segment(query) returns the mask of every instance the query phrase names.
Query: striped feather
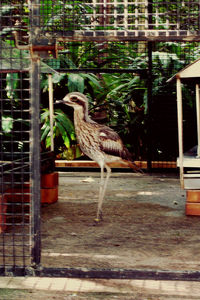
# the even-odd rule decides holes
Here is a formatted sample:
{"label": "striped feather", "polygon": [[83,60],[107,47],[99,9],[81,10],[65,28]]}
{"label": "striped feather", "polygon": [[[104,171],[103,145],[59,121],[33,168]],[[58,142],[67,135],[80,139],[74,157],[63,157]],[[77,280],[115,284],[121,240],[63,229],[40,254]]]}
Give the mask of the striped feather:
{"label": "striped feather", "polygon": [[106,153],[107,154],[120,157],[129,161],[132,161],[132,159],[131,155],[127,149],[123,144],[122,141],[117,133],[110,128],[106,126],[102,126],[102,127],[99,131],[99,142],[100,150]]}

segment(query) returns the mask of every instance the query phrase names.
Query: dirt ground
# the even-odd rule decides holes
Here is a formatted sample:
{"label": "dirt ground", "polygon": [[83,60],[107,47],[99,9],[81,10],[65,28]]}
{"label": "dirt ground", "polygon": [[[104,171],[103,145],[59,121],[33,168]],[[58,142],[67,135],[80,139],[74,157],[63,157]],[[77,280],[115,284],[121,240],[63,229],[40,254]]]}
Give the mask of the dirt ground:
{"label": "dirt ground", "polygon": [[4,289],[0,291],[0,299],[3,300],[60,300],[194,300],[199,300],[199,297],[193,297],[192,294],[189,298],[186,296],[167,295],[149,294],[139,293],[135,292],[134,294],[122,294],[100,293],[69,293],[57,291],[51,291],[51,292],[39,290],[22,290]]}
{"label": "dirt ground", "polygon": [[22,290],[4,289],[0,291],[0,299],[3,300],[60,300],[194,300],[198,300],[200,297],[193,297],[191,294],[191,297],[183,296],[178,296],[174,295],[170,296],[166,295],[148,294],[140,293],[135,292],[134,294],[121,294],[99,293],[69,293],[57,291],[51,291],[51,292],[39,290]]}
{"label": "dirt ground", "polygon": [[151,269],[158,270],[199,270],[200,264],[200,238],[199,234],[200,226],[200,217],[185,216],[185,191],[181,190],[177,174],[155,174],[113,173],[109,183],[103,207],[103,222],[96,227],[93,222],[96,213],[99,184],[99,173],[77,172],[61,173],[59,177],[59,198],[58,202],[42,208],[42,265],[50,267],[76,267],[99,268]]}

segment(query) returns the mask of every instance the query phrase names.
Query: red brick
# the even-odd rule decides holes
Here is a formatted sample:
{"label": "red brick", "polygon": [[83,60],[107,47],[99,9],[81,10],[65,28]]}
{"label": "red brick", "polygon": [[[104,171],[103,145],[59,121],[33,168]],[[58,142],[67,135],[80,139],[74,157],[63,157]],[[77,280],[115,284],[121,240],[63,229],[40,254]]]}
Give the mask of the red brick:
{"label": "red brick", "polygon": [[193,203],[195,202],[200,203],[200,190],[187,190],[186,193],[187,202],[191,202]]}
{"label": "red brick", "polygon": [[200,203],[195,203],[187,202],[185,208],[186,215],[196,216],[200,216]]}

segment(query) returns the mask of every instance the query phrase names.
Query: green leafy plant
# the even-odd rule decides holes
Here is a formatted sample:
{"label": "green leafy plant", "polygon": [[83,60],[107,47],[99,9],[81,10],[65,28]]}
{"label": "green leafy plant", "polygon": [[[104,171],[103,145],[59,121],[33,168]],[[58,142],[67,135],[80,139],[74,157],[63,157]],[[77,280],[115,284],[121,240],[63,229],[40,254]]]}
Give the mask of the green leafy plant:
{"label": "green leafy plant", "polygon": [[6,78],[6,88],[7,96],[9,99],[13,99],[17,100],[17,94],[16,90],[19,84],[19,77],[18,73],[7,73]]}
{"label": "green leafy plant", "polygon": [[[70,148],[72,144],[75,140],[75,135],[74,128],[73,124],[67,116],[67,115],[63,113],[60,109],[56,109],[54,113],[53,120],[53,135],[55,142],[55,152],[58,153],[65,150]],[[41,132],[41,141],[44,142],[46,149],[48,149],[51,145],[50,118],[50,114],[48,109],[43,109],[41,115],[41,125],[42,123]]]}
{"label": "green leafy plant", "polygon": [[10,116],[2,116],[1,125],[2,129],[2,133],[0,134],[4,134],[3,133],[7,135],[7,134],[11,133],[11,132],[13,128],[13,118]]}
{"label": "green leafy plant", "polygon": [[[143,42],[142,44],[134,43],[88,43],[75,43],[71,42],[65,45],[65,50],[60,53],[59,60],[59,65],[61,69],[98,68],[101,74],[73,73],[65,74],[60,81],[55,84],[54,94],[56,99],[61,99],[66,94],[71,91],[77,91],[82,92],[88,96],[90,104],[90,110],[94,118],[99,112],[106,117],[101,121],[115,129],[120,134],[129,150],[134,153],[137,158],[146,158],[148,140],[147,133],[147,128],[149,120],[149,115],[148,98],[147,94],[149,70],[147,50],[147,44]],[[166,83],[169,78],[193,60],[199,57],[200,51],[197,43],[181,43],[170,42],[166,43],[157,43],[153,46],[152,59],[152,90],[151,113],[152,134],[151,138],[153,145],[153,155],[156,159],[165,158],[175,159],[177,154],[176,133],[176,89],[173,85]],[[104,73],[104,68],[119,68],[125,68],[142,71],[143,77],[135,76],[131,73]],[[188,106],[187,110],[193,110],[193,96],[190,88],[184,86],[184,105]],[[165,105],[170,97],[170,105],[173,116],[173,133],[168,130],[166,109]],[[167,135],[173,135],[173,143],[167,142]],[[161,135],[161,131],[167,133]],[[169,144],[174,146],[169,147]]]}

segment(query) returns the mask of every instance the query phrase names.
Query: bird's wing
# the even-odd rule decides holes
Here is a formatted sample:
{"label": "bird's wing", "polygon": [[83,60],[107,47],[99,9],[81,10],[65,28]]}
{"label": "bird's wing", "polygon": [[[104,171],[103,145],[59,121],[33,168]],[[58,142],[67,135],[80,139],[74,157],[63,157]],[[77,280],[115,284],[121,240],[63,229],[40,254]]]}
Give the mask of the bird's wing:
{"label": "bird's wing", "polygon": [[118,156],[124,159],[128,160],[132,160],[131,154],[129,152],[123,144],[122,141],[119,136],[115,131],[110,128],[106,126],[102,126],[102,127],[99,131],[99,137],[100,149],[106,153],[114,156]]}

